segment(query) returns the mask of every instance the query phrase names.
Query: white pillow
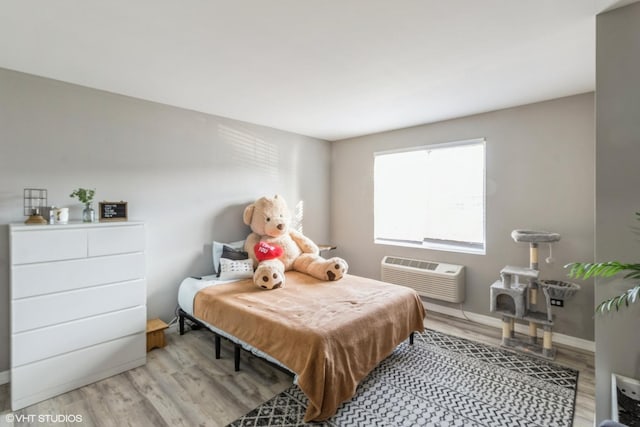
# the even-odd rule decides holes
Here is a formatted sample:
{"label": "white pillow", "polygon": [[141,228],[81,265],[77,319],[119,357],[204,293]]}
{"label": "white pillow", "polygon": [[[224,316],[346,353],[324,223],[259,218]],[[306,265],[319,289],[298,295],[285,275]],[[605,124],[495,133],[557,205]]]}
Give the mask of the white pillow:
{"label": "white pillow", "polygon": [[212,257],[214,273],[219,275],[220,271],[220,260],[222,256],[225,245],[226,246],[238,251],[243,251],[245,240],[240,240],[242,241],[238,241],[227,243],[213,241],[212,246]]}
{"label": "white pillow", "polygon": [[222,280],[238,279],[253,278],[253,262],[251,259],[237,260],[233,260],[225,258],[220,258],[220,273],[219,278]]}

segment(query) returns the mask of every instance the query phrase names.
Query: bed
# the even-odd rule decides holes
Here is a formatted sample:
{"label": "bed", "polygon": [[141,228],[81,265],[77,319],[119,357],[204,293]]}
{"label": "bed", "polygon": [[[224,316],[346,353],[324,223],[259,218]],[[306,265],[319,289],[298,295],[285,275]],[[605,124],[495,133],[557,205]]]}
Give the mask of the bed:
{"label": "bed", "polygon": [[335,414],[339,405],[353,396],[359,382],[403,341],[412,336],[414,331],[422,331],[425,312],[419,296],[411,289],[349,274],[335,282],[320,281],[302,273],[291,271],[286,273],[286,288],[267,291],[257,288],[250,279],[235,281],[198,280],[192,279],[183,281],[179,294],[181,334],[185,316],[200,322],[216,334],[216,357],[219,358],[219,340],[222,335],[236,344],[236,370],[239,363],[239,350],[241,346],[293,373],[297,384],[309,399],[304,422],[325,420]]}

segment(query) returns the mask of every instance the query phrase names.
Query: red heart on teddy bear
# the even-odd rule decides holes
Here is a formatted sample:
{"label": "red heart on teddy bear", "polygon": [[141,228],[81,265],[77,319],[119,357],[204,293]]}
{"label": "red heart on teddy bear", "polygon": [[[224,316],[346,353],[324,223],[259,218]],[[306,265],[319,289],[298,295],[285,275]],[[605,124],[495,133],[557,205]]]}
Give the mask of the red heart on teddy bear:
{"label": "red heart on teddy bear", "polygon": [[258,261],[261,261],[273,259],[280,257],[283,253],[283,248],[277,245],[272,245],[262,241],[257,243],[254,247],[254,252],[256,257]]}

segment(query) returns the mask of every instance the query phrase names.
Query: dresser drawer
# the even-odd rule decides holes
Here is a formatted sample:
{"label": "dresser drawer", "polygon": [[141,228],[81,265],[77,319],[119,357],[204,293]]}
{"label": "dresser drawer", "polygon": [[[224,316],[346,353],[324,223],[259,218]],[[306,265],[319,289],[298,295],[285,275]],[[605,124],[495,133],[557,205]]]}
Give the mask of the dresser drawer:
{"label": "dresser drawer", "polygon": [[146,324],[146,307],[140,306],[132,308],[91,317],[12,335],[12,362],[15,367],[50,357],[55,356],[141,332],[145,332]]}
{"label": "dresser drawer", "polygon": [[87,234],[85,230],[79,229],[71,229],[67,230],[25,231],[11,233],[11,262],[13,265],[38,262],[43,262],[81,258],[87,257]]}
{"label": "dresser drawer", "polygon": [[145,247],[145,229],[143,225],[133,225],[131,226],[107,227],[88,230],[88,256],[92,257],[106,255],[127,253],[144,251]]}
{"label": "dresser drawer", "polygon": [[144,279],[145,273],[145,255],[141,253],[127,254],[57,262],[20,265],[12,268],[11,298],[15,299],[76,289],[80,288],[133,280],[138,279]]}
{"label": "dresser drawer", "polygon": [[13,368],[11,374],[11,389],[12,409],[16,410],[65,392],[144,364],[146,360],[145,332],[129,336],[29,364]]}
{"label": "dresser drawer", "polygon": [[137,306],[146,304],[146,287],[145,280],[133,281],[82,289],[15,300],[12,301],[11,324],[13,334],[37,328],[55,325],[61,323]]}

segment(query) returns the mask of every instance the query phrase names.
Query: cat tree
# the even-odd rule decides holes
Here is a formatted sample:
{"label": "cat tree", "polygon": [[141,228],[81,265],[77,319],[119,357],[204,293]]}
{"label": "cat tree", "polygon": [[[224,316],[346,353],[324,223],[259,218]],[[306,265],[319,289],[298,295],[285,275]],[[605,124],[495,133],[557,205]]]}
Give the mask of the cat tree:
{"label": "cat tree", "polygon": [[[533,353],[548,359],[553,359],[556,351],[552,344],[552,336],[553,318],[551,301],[562,301],[571,297],[579,288],[578,284],[552,280],[538,280],[539,276],[538,248],[540,243],[548,243],[551,251],[551,244],[560,240],[560,234],[541,231],[523,230],[514,230],[510,235],[515,241],[529,243],[530,251],[530,264],[528,268],[509,266],[505,266],[500,273],[501,279],[491,285],[491,300],[490,311],[502,314],[502,345]],[[529,329],[527,339],[521,339],[515,336],[515,320],[528,321]],[[538,342],[538,327],[543,328],[543,336],[542,347]],[[540,289],[544,297],[544,301],[539,303],[538,298]],[[553,262],[550,254],[546,262]]]}

